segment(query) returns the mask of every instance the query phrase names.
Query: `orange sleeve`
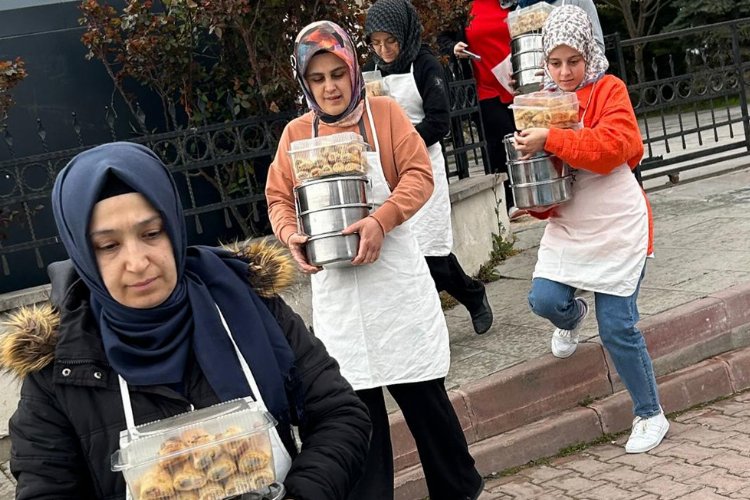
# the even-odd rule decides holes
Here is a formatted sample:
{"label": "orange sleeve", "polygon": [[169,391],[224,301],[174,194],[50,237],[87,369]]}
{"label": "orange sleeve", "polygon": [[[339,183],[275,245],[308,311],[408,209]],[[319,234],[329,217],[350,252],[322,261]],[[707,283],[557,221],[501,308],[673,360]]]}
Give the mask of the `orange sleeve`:
{"label": "orange sleeve", "polygon": [[291,162],[287,153],[290,144],[289,133],[289,128],[291,124],[287,124],[281,136],[274,159],[269,168],[265,191],[268,207],[269,217],[273,232],[280,241],[285,245],[290,235],[297,230],[297,222],[293,190],[294,184],[294,176],[292,170]]}
{"label": "orange sleeve", "polygon": [[545,145],[546,151],[559,157],[574,167],[591,171],[595,173],[605,175],[626,162],[633,168],[638,164],[643,155],[643,143],[638,125],[625,84],[615,77],[608,76],[598,82],[594,90],[595,93],[589,106],[586,117],[590,123],[581,130],[563,129],[554,128],[550,129]]}
{"label": "orange sleeve", "polygon": [[[389,99],[387,120],[376,120],[376,125],[379,129],[390,127],[390,135],[393,152],[381,151],[381,155],[392,154],[396,181],[395,185],[390,179],[392,192],[389,198],[371,215],[379,222],[385,233],[400,225],[412,216],[424,205],[431,195],[433,190],[433,178],[430,158],[424,142],[408,118],[395,101]],[[384,172],[386,178],[391,178],[388,172]]]}

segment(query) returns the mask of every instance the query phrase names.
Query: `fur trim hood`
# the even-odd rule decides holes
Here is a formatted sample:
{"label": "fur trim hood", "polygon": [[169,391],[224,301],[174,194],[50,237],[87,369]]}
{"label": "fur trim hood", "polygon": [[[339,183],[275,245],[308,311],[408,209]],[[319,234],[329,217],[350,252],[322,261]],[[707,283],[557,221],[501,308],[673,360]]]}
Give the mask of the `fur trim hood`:
{"label": "fur trim hood", "polygon": [[[53,362],[57,343],[60,315],[55,305],[61,303],[72,282],[62,287],[53,286],[51,302],[40,305],[26,306],[12,311],[0,326],[0,368],[22,378],[31,373],[36,372]],[[248,281],[257,294],[264,298],[270,298],[291,285],[296,278],[296,269],[288,250],[265,239],[223,244],[224,248],[234,253],[248,263]],[[62,266],[57,263],[52,269],[72,266]]]}

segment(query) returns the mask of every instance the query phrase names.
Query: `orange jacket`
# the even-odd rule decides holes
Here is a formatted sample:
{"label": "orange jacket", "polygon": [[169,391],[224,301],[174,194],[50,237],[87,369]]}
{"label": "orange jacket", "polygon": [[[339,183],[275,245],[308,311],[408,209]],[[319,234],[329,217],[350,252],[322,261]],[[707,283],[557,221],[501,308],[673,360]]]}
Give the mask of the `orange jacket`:
{"label": "orange jacket", "polygon": [[632,169],[637,166],[643,155],[643,144],[639,128],[626,86],[619,78],[606,74],[602,79],[577,91],[579,103],[579,118],[584,116],[584,128],[579,130],[552,128],[549,133],[544,150],[562,159],[575,168],[587,170],[604,175],[626,162]]}

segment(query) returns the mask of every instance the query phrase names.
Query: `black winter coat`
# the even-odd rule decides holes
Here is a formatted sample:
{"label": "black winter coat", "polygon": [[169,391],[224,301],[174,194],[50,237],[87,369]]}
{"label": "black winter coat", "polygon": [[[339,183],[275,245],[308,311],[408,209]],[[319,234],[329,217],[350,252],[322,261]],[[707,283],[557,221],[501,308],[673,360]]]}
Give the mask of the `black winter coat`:
{"label": "black winter coat", "polygon": [[[24,377],[19,406],[10,422],[12,449],[10,468],[17,480],[17,499],[125,499],[125,484],[122,474],[111,471],[110,457],[119,447],[119,432],[126,427],[117,375],[108,365],[96,324],[89,308],[87,289],[69,264],[52,273],[53,299],[61,295],[57,311],[51,307],[22,310],[11,318],[8,335],[3,339],[3,366]],[[287,497],[302,500],[344,499],[359,476],[367,452],[370,424],[366,409],[339,371],[336,361],[329,356],[322,343],[311,335],[301,319],[278,297],[269,293],[283,277],[285,264],[278,261],[284,257],[277,251],[265,248],[263,258],[245,252],[244,257],[250,259],[250,279],[256,282],[255,288],[279,323],[294,353],[304,401],[299,415],[293,410],[289,420],[299,427],[302,449],[298,453],[289,425],[276,428],[294,461],[285,481]],[[190,410],[192,404],[196,409],[216,404],[218,400],[196,363],[191,363],[185,378],[185,397],[165,386],[129,387],[136,424],[157,420]],[[270,279],[261,268],[271,268],[278,276]],[[286,387],[291,400],[292,387]],[[290,408],[295,408],[295,402],[290,400]]]}

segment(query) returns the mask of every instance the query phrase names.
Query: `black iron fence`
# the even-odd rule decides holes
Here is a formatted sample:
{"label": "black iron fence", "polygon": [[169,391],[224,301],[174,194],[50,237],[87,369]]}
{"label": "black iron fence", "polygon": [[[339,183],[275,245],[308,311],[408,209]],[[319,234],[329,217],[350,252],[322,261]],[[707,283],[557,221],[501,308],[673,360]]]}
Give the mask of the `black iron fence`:
{"label": "black iron fence", "polygon": [[[106,108],[104,122],[111,140],[129,140],[147,145],[160,156],[173,173],[182,197],[190,242],[209,244],[271,233],[266,211],[264,188],[267,171],[283,128],[297,113],[285,113],[193,128],[162,134],[123,138],[119,136],[114,112]],[[48,198],[56,175],[74,155],[94,145],[85,145],[77,117],[73,114],[68,122],[49,133],[67,134],[74,145],[69,149],[50,151],[47,128],[39,120],[36,127],[41,153],[33,156],[15,157],[13,133],[7,129],[2,132],[6,160],[0,161],[0,294],[46,282],[46,264],[66,257],[57,237]],[[470,165],[481,164],[485,144],[480,138],[481,121],[477,120],[478,105],[474,83],[471,79],[451,79],[450,83],[453,130],[444,142],[448,175],[452,178],[468,177]],[[135,117],[143,122],[144,116]]]}
{"label": "black iron fence", "polygon": [[699,168],[718,161],[734,159],[750,154],[750,141],[747,96],[747,90],[750,83],[750,18],[737,20],[628,40],[620,40],[617,35],[607,37],[607,53],[612,71],[627,83],[644,142],[645,152],[641,165],[644,179],[668,175],[671,181],[679,180],[679,172]]}
{"label": "black iron fence", "polygon": [[[151,147],[172,171],[181,194],[191,243],[209,244],[262,234],[268,230],[263,189],[268,167],[284,126],[295,114],[287,113],[128,139]],[[57,173],[74,155],[90,147],[80,145],[74,148],[20,158],[14,158],[0,162],[0,212],[6,220],[5,238],[0,241],[0,292],[45,282],[43,268],[51,261],[65,257],[57,238],[49,203],[50,192]]]}

